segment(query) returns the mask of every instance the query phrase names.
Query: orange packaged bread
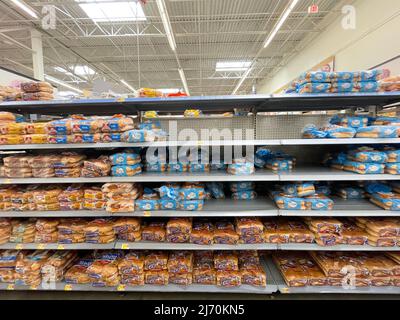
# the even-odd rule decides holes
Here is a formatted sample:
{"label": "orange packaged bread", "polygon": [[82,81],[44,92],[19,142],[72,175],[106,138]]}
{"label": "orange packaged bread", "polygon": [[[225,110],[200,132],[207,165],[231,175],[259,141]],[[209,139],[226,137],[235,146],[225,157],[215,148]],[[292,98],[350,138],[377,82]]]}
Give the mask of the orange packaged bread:
{"label": "orange packaged bread", "polygon": [[29,164],[32,157],[33,156],[25,155],[17,155],[13,156],[8,156],[3,158],[3,162],[6,167],[9,168],[30,168],[30,166]]}
{"label": "orange packaged bread", "polygon": [[166,238],[166,235],[165,222],[161,221],[155,221],[144,224],[142,227],[142,229],[141,236],[143,241],[145,241],[164,242]]}
{"label": "orange packaged bread", "polygon": [[215,225],[214,236],[214,243],[221,244],[229,244],[233,245],[238,243],[239,239],[239,235],[236,232],[232,223],[228,221],[223,220],[221,221],[217,221]]}
{"label": "orange packaged bread", "polygon": [[58,197],[62,190],[60,187],[56,187],[48,186],[47,187],[43,187],[32,192],[33,197],[33,201],[37,204],[55,203],[58,202]]}
{"label": "orange packaged bread", "polygon": [[30,93],[43,92],[51,93],[53,92],[53,88],[50,83],[42,81],[36,82],[31,81],[29,82],[25,82],[21,83],[21,90],[26,93]]}
{"label": "orange packaged bread", "polygon": [[120,233],[127,233],[136,232],[140,231],[141,227],[141,221],[139,218],[133,217],[121,217],[116,220],[113,224],[113,226],[115,233],[119,234]]}
{"label": "orange packaged bread", "polygon": [[216,282],[217,286],[227,287],[231,287],[240,286],[241,284],[241,278],[242,276],[240,271],[233,271],[217,270],[216,273]]}
{"label": "orange packaged bread", "polygon": [[22,144],[24,143],[23,138],[23,136],[19,135],[0,135],[0,145],[9,145]]}
{"label": "orange packaged bread", "polygon": [[255,286],[266,286],[266,274],[263,268],[259,265],[248,268],[242,268],[240,269],[241,275],[241,283],[244,284]]}
{"label": "orange packaged bread", "polygon": [[219,270],[230,271],[237,271],[239,270],[238,263],[238,257],[236,253],[229,251],[219,251],[214,253],[214,265],[215,269]]}
{"label": "orange packaged bread", "polygon": [[1,111],[0,114],[0,121],[1,123],[8,122],[15,122],[16,120],[16,118],[14,114],[9,112]]}
{"label": "orange packaged bread", "polygon": [[[164,252],[160,251],[152,251],[146,255],[144,265],[144,270],[148,271],[152,271],[167,270],[168,262],[168,254]],[[166,272],[168,276],[168,271],[166,271]]]}
{"label": "orange packaged bread", "polygon": [[69,186],[61,192],[58,196],[58,200],[61,202],[79,202],[83,201],[84,197],[84,192],[83,185],[71,185]]}
{"label": "orange packaged bread", "polygon": [[125,254],[124,258],[119,261],[118,264],[118,268],[119,272],[121,275],[143,273],[144,269],[144,264],[145,256],[144,252],[140,251],[132,251],[126,254]]}
{"label": "orange packaged bread", "polygon": [[144,272],[145,284],[156,285],[167,285],[169,281],[169,274],[167,270],[150,270]]}
{"label": "orange packaged bread", "polygon": [[169,273],[179,273],[177,274],[186,273],[191,273],[193,269],[193,253],[189,251],[176,251],[170,253],[167,265],[167,268]]}
{"label": "orange packaged bread", "polygon": [[137,186],[133,183],[105,183],[101,188],[102,192],[106,194],[111,193],[111,194],[128,193],[134,190]]}
{"label": "orange packaged bread", "polygon": [[190,236],[190,242],[195,244],[204,245],[210,245],[213,243],[214,237],[214,225],[210,222],[206,220],[201,220],[197,221],[193,221],[193,227]]}
{"label": "orange packaged bread", "polygon": [[107,212],[114,213],[133,212],[135,211],[135,204],[134,200],[128,200],[123,200],[117,201],[111,200],[107,200],[105,209]]}
{"label": "orange packaged bread", "polygon": [[103,193],[101,188],[99,187],[93,187],[89,188],[85,188],[84,191],[84,199],[89,200],[106,200],[105,194]]}

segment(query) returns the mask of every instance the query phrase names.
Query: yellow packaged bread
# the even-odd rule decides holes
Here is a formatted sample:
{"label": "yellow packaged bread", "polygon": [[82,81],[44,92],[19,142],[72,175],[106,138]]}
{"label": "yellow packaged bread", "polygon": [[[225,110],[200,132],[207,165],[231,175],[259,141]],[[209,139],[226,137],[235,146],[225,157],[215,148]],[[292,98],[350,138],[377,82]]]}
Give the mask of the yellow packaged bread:
{"label": "yellow packaged bread", "polygon": [[14,114],[9,112],[0,112],[0,122],[15,122],[16,118]]}
{"label": "yellow packaged bread", "polygon": [[0,121],[0,134],[3,135],[18,135],[23,134],[24,130],[24,123],[19,123],[11,122],[1,123]]}
{"label": "yellow packaged bread", "polygon": [[26,135],[23,135],[22,137],[24,145],[25,144],[43,144],[47,143],[47,138],[49,137],[45,134],[30,134]]}
{"label": "yellow packaged bread", "polygon": [[47,123],[45,122],[39,122],[37,123],[23,123],[23,131],[22,129],[23,134],[46,134],[46,127]]}
{"label": "yellow packaged bread", "polygon": [[5,145],[22,144],[23,142],[23,137],[20,135],[0,135],[0,145]]}

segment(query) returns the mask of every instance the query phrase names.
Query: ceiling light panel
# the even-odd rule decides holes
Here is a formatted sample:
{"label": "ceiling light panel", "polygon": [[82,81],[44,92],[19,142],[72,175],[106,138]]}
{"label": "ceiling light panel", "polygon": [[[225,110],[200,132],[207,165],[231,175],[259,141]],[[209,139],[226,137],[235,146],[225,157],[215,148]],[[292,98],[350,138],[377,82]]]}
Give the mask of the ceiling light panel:
{"label": "ceiling light panel", "polygon": [[216,65],[216,71],[222,72],[239,71],[246,71],[251,65],[251,61],[230,61],[228,62],[217,62]]}
{"label": "ceiling light panel", "polygon": [[143,9],[140,3],[132,1],[115,2],[113,1],[98,1],[97,3],[86,1],[80,1],[74,0],[80,3],[79,5],[84,12],[95,22],[101,22],[142,21],[146,21],[146,17],[144,13]]}

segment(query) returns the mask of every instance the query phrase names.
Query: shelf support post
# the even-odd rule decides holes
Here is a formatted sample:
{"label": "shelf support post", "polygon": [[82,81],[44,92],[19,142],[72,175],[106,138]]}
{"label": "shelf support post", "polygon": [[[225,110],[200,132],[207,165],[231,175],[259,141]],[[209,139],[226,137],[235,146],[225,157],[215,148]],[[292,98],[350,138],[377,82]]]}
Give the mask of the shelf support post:
{"label": "shelf support post", "polygon": [[35,29],[31,29],[31,36],[32,56],[33,66],[34,78],[38,79],[39,80],[44,81],[44,71],[43,52],[42,39],[42,35],[39,31]]}

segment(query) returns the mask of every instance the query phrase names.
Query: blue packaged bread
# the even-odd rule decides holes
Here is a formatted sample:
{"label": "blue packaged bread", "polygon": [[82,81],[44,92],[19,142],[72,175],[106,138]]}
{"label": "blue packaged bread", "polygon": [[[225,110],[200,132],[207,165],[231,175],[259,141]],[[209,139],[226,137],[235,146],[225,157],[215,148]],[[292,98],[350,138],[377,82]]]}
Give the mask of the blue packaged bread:
{"label": "blue packaged bread", "polygon": [[124,132],[121,136],[122,141],[132,143],[146,142],[146,132],[148,131],[142,130],[132,129],[134,130],[131,130]]}
{"label": "blue packaged bread", "polygon": [[317,71],[312,71],[308,72],[305,72],[301,74],[298,80],[298,84],[311,83],[326,83],[331,82],[333,75],[333,74],[329,72]]}
{"label": "blue packaged bread", "polygon": [[228,165],[227,172],[231,174],[238,175],[246,175],[253,174],[255,171],[254,163],[246,162],[242,163],[233,163]]}
{"label": "blue packaged bread", "polygon": [[356,83],[352,82],[338,82],[333,84],[332,83],[331,92],[332,93],[344,93],[359,92],[359,87]]}
{"label": "blue packaged bread", "polygon": [[307,210],[318,210],[322,211],[327,210],[332,210],[333,208],[333,200],[323,195],[315,194],[310,196],[305,197],[305,205]]}
{"label": "blue packaged bread", "polygon": [[346,116],[335,115],[330,119],[330,123],[344,127],[359,128],[368,126],[369,120],[369,118],[365,116],[352,116],[344,115]]}
{"label": "blue packaged bread", "polygon": [[357,130],[356,137],[359,138],[397,138],[398,136],[398,127],[394,126],[371,126],[363,128],[358,128]]}
{"label": "blue packaged bread", "polygon": [[165,163],[147,163],[144,165],[145,171],[150,172],[165,172],[167,169],[167,164]]}
{"label": "blue packaged bread", "polygon": [[135,206],[137,210],[147,211],[152,210],[159,210],[160,208],[160,200],[158,195],[152,190],[148,188],[145,188],[143,193],[142,196],[135,200]]}
{"label": "blue packaged bread", "polygon": [[160,202],[160,209],[163,210],[177,210],[179,206],[179,201],[175,199],[161,198],[159,202]]}
{"label": "blue packaged bread", "polygon": [[346,71],[342,71],[340,72],[331,72],[330,74],[330,78],[332,82],[342,82],[349,83],[356,82],[361,80],[361,77],[360,72],[352,72]]}
{"label": "blue packaged bread", "polygon": [[329,83],[305,83],[301,85],[300,85],[298,89],[298,93],[302,94],[309,93],[328,93],[331,91],[332,85]]}
{"label": "blue packaged bread", "polygon": [[280,171],[284,172],[287,171],[291,171],[293,168],[293,160],[286,158],[275,157],[267,160],[266,165],[265,167],[272,170],[273,171]]}
{"label": "blue packaged bread", "polygon": [[139,154],[135,153],[127,152],[120,152],[122,153],[117,153],[110,156],[109,155],[110,162],[111,160],[112,165],[132,165],[137,164],[141,162],[141,158]]}
{"label": "blue packaged bread", "polygon": [[275,202],[279,209],[286,210],[306,210],[306,203],[304,199],[299,197],[291,196],[279,193],[276,194],[272,196]]}
{"label": "blue packaged bread", "polygon": [[179,199],[179,191],[181,187],[180,184],[174,183],[171,183],[163,185],[158,189],[159,194],[161,199]]}
{"label": "blue packaged bread", "polygon": [[246,190],[253,190],[255,187],[255,183],[250,181],[251,182],[247,182],[248,181],[244,182],[231,182],[229,185],[229,189],[230,187],[231,192],[236,192]]}
{"label": "blue packaged bread", "polygon": [[187,200],[201,200],[205,199],[205,188],[198,184],[188,184],[190,183],[183,185],[179,190],[179,195],[180,199]]}
{"label": "blue packaged bread", "polygon": [[318,129],[315,125],[311,124],[310,124],[303,128],[303,138],[308,139],[319,139],[326,138],[327,136],[327,132],[323,130]]}
{"label": "blue packaged bread", "polygon": [[202,210],[204,206],[204,200],[182,200],[180,201],[179,202],[179,209],[182,210],[191,211],[195,211]]}
{"label": "blue packaged bread", "polygon": [[387,163],[385,166],[385,173],[390,174],[391,174],[395,175],[400,174],[400,163]]}
{"label": "blue packaged bread", "polygon": [[188,169],[188,164],[183,163],[179,162],[175,162],[171,163],[172,162],[168,163],[167,171],[170,172],[186,172]]}
{"label": "blue packaged bread", "polygon": [[121,133],[117,132],[115,133],[111,133],[112,132],[108,133],[101,133],[100,136],[101,137],[101,141],[106,143],[111,142],[121,142]]}
{"label": "blue packaged bread", "polygon": [[362,81],[364,82],[360,82],[356,83],[356,87],[357,87],[359,92],[364,93],[378,92],[379,90],[379,83],[376,81]]}
{"label": "blue packaged bread", "polygon": [[381,194],[376,193],[371,195],[370,200],[373,203],[382,208],[386,210],[396,211],[400,211],[400,195],[398,194],[393,193]]}
{"label": "blue packaged bread", "polygon": [[300,182],[298,183],[291,183],[285,184],[282,188],[283,193],[287,195],[301,197],[312,195],[316,192],[314,184],[309,182]]}
{"label": "blue packaged bread", "polygon": [[384,172],[385,165],[384,164],[374,163],[367,163],[351,161],[345,161],[343,165],[343,169],[346,171],[349,171],[361,174],[383,174]]}
{"label": "blue packaged bread", "polygon": [[375,163],[386,163],[388,158],[385,152],[378,151],[368,147],[363,147],[352,150],[350,150],[347,155],[347,158],[352,161],[362,162]]}
{"label": "blue packaged bread", "polygon": [[210,166],[209,164],[193,163],[189,163],[188,167],[188,171],[191,172],[209,172],[210,170]]}
{"label": "blue packaged bread", "polygon": [[224,187],[223,183],[217,182],[206,183],[207,190],[209,190],[211,194],[212,197],[216,199],[225,199]]}
{"label": "blue packaged bread", "polygon": [[344,199],[361,199],[365,198],[365,193],[363,189],[362,188],[349,186],[350,187],[341,187],[337,188],[336,193],[335,191],[336,195]]}
{"label": "blue packaged bread", "polygon": [[257,198],[257,194],[255,191],[251,190],[241,190],[243,191],[233,192],[231,196],[233,200],[253,200],[253,199]]}
{"label": "blue packaged bread", "polygon": [[142,172],[142,168],[140,163],[133,165],[120,165],[112,166],[111,169],[111,174],[112,176],[127,177],[136,175]]}
{"label": "blue packaged bread", "polygon": [[349,127],[345,127],[334,125],[332,125],[328,127],[323,130],[327,133],[327,138],[337,138],[335,139],[342,138],[352,138],[355,136],[356,132],[357,131],[353,128]]}
{"label": "blue packaged bread", "polygon": [[387,158],[387,162],[390,163],[399,163],[400,161],[400,149],[395,149],[391,150],[387,150],[383,151],[386,153]]}

